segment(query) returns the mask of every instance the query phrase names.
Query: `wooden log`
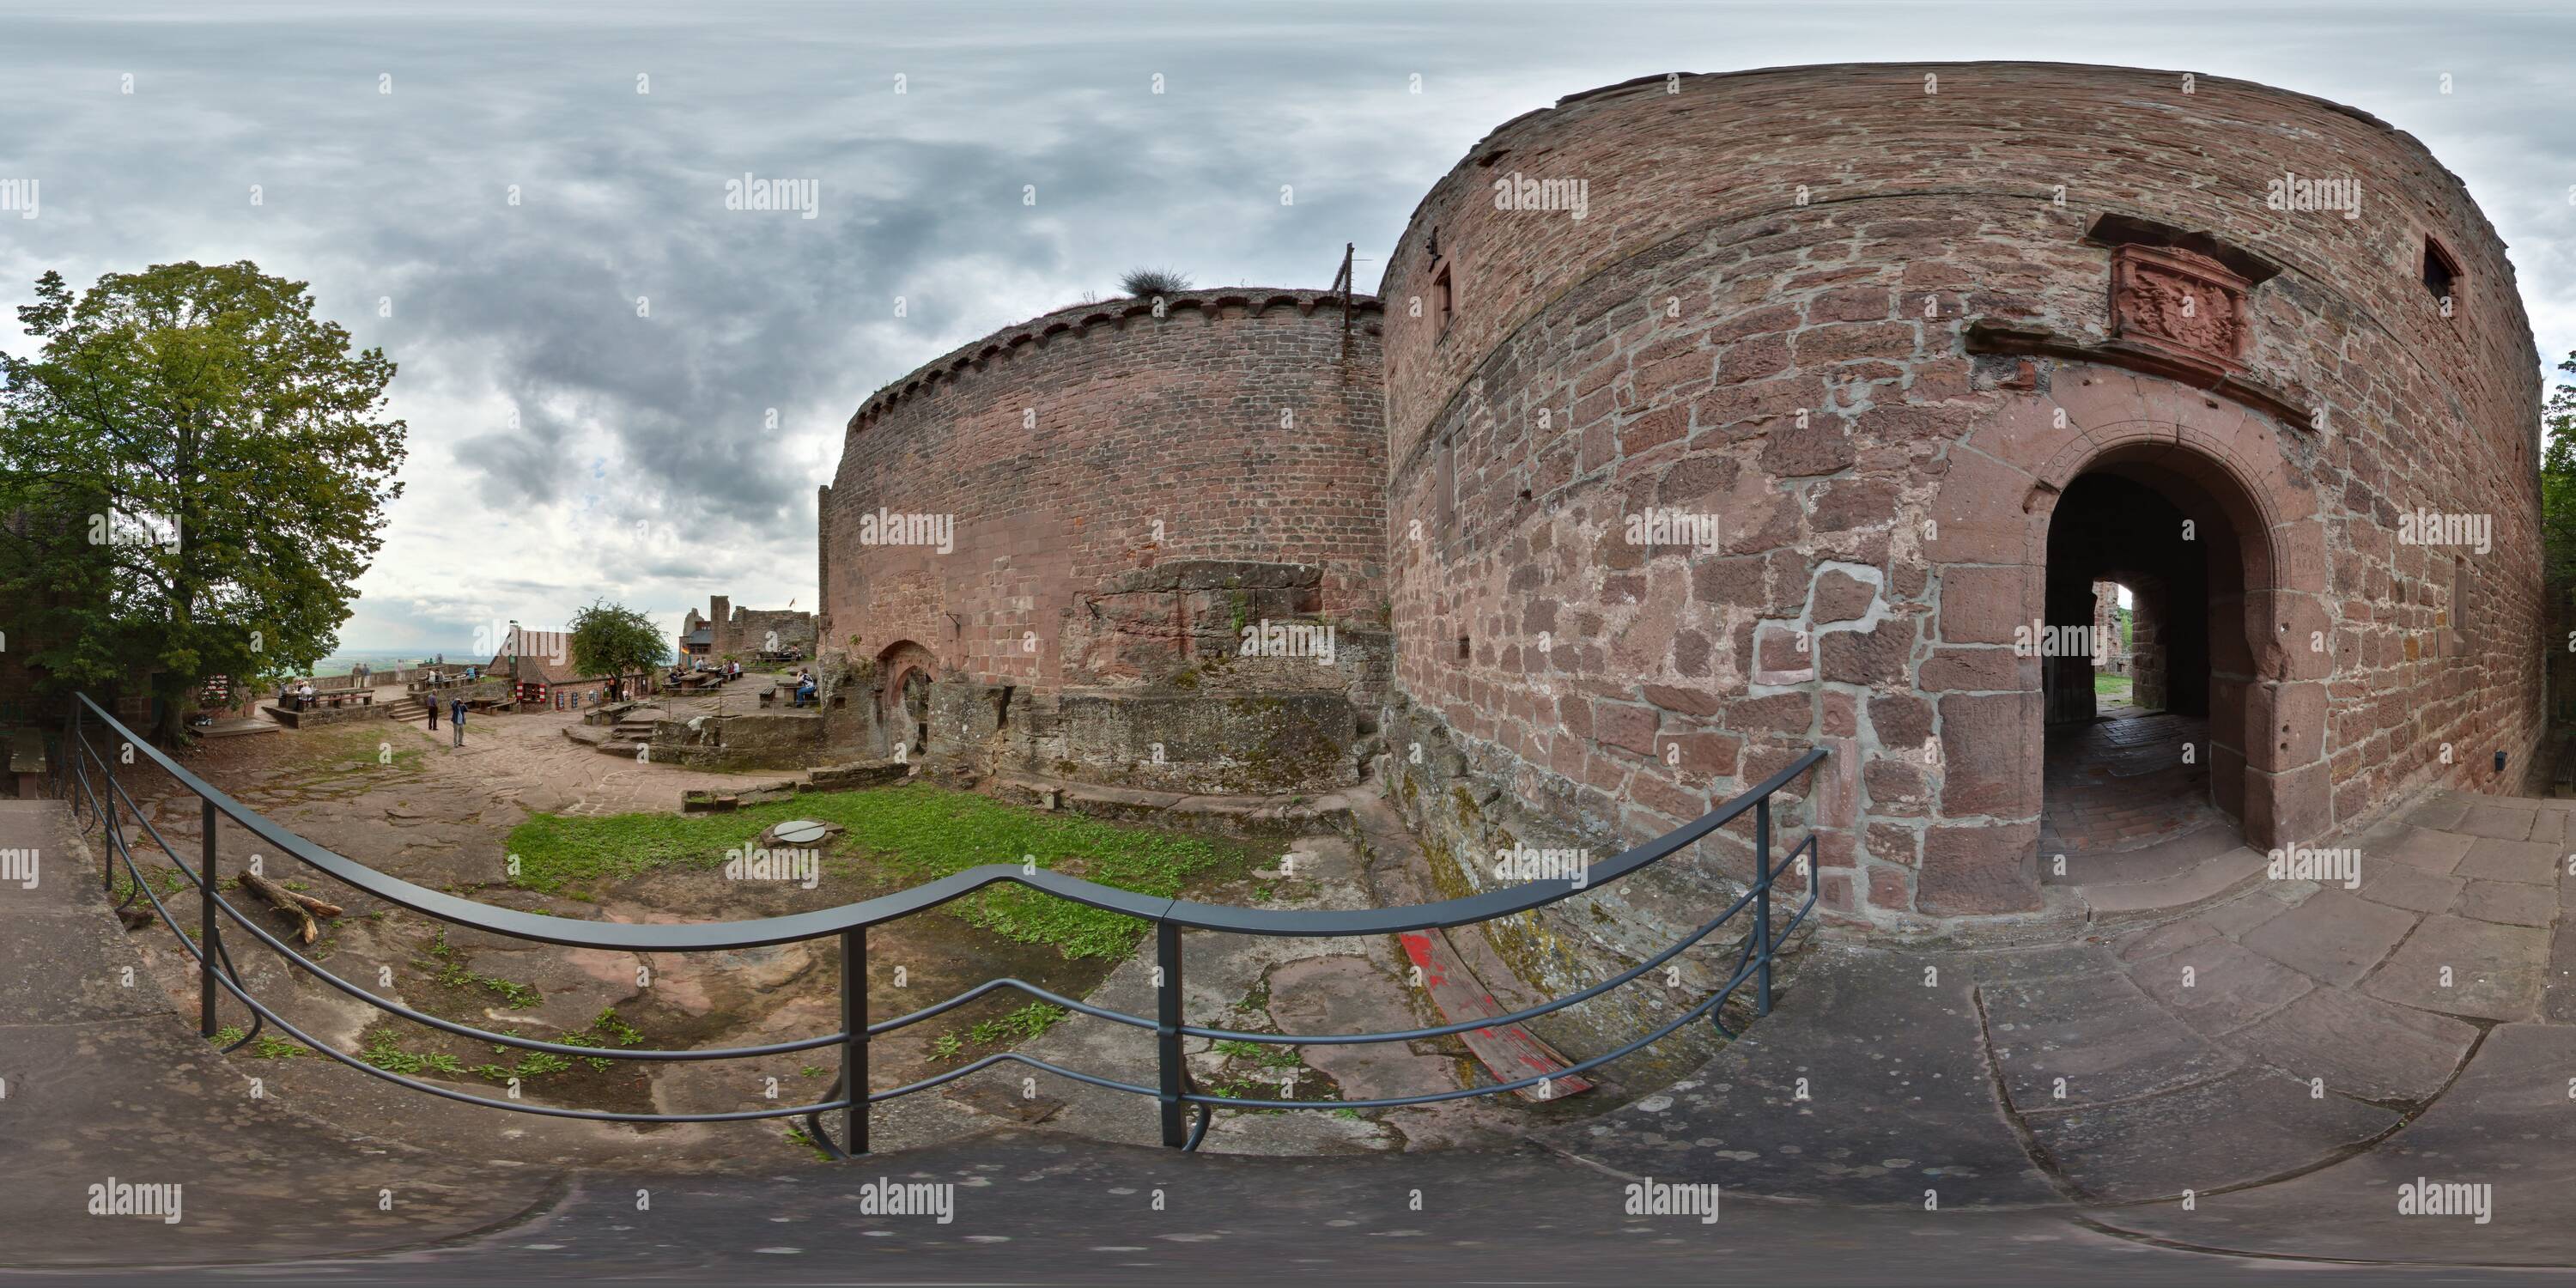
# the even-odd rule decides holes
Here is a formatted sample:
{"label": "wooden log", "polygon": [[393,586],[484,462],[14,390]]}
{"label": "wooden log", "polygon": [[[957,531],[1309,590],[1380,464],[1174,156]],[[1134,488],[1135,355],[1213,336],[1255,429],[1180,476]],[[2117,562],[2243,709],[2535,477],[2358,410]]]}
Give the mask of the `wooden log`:
{"label": "wooden log", "polygon": [[274,906],[299,920],[301,942],[309,946],[318,940],[319,931],[314,914],[337,916],[344,911],[340,907],[296,893],[265,877],[246,872],[239,877],[243,886],[257,893]]}

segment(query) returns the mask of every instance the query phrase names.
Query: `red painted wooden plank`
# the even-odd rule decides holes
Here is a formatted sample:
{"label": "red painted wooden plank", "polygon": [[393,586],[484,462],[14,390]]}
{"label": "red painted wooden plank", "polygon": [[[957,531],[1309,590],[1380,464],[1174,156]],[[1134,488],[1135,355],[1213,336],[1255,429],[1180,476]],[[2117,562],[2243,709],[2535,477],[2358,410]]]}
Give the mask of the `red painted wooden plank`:
{"label": "red painted wooden plank", "polygon": [[[1398,937],[1407,955],[1421,972],[1425,987],[1444,1020],[1452,1023],[1506,1013],[1485,987],[1471,974],[1442,931],[1403,932]],[[1553,1072],[1571,1063],[1519,1024],[1467,1030],[1459,1036],[1498,1081],[1512,1081]],[[1566,1075],[1513,1093],[1533,1101],[1549,1100],[1590,1090],[1595,1084],[1579,1075]]]}

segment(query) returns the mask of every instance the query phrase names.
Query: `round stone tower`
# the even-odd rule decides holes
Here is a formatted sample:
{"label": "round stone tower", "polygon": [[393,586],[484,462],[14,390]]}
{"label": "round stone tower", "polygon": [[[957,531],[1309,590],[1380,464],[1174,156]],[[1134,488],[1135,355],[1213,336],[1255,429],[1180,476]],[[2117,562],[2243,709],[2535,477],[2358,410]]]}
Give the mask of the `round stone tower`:
{"label": "round stone tower", "polygon": [[1384,443],[1377,301],[1325,292],[1235,288],[1074,306],[1004,329],[926,365],[870,396],[849,422],[836,479],[821,495],[822,639],[838,689],[827,711],[834,741],[855,752],[959,759],[978,767],[1187,791],[1286,792],[1351,784],[1383,699],[1389,652],[1382,605]]}
{"label": "round stone tower", "polygon": [[[2501,242],[2461,186],[2414,138],[2353,109],[2264,86],[2171,72],[2038,64],[1814,67],[1644,79],[1579,95],[1506,124],[1471,150],[1416,210],[1383,278],[1392,619],[1398,645],[1389,745],[1429,750],[1395,762],[1399,795],[1465,890],[1488,884],[1464,857],[1546,837],[1615,851],[1690,820],[1815,745],[1832,749],[1798,806],[1818,830],[1823,906],[1850,926],[1931,931],[2040,910],[2066,871],[2052,793],[2137,771],[2194,797],[2210,825],[2256,852],[2317,842],[2432,784],[2511,791],[2541,737],[2537,356]],[[2095,708],[2095,584],[2129,589],[2155,753],[2077,764]],[[1520,939],[1527,978],[1583,945],[1659,945],[1706,908],[1671,880],[1626,882]],[[1732,829],[1705,860],[1743,877],[1747,837]]]}

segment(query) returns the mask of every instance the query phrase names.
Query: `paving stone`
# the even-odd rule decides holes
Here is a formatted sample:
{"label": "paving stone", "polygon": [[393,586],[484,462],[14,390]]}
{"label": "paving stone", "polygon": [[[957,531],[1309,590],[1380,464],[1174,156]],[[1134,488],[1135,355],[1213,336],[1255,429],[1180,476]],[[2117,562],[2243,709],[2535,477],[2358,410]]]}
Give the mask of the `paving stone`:
{"label": "paving stone", "polygon": [[[2363,985],[2364,992],[2395,1002],[2441,1013],[2513,1021],[2529,1020],[2536,1015],[2550,947],[2550,932],[2444,915],[2427,917],[2410,937]],[[2450,985],[2442,985],[2443,968],[2450,968]]]}
{"label": "paving stone", "polygon": [[2530,927],[2548,927],[2555,921],[2558,902],[2557,892],[2546,886],[2502,881],[2471,880],[2461,894],[2454,912],[2473,919]]}
{"label": "paving stone", "polygon": [[2562,922],[2553,933],[2551,958],[2546,970],[2543,1003],[2543,1017],[2554,1023],[2576,1023],[2576,924]]}
{"label": "paving stone", "polygon": [[2471,806],[2456,827],[2447,829],[2479,837],[2518,842],[2530,840],[2536,821],[2536,811],[2528,807],[2491,803],[2479,803]]}
{"label": "paving stone", "polygon": [[1924,964],[1937,966],[1940,985],[1974,985],[1989,988],[2026,981],[2070,979],[2081,976],[2125,973],[2109,944],[2087,941],[2004,950],[1926,955]]}
{"label": "paving stone", "polygon": [[2452,873],[2458,876],[2554,885],[2560,855],[2557,847],[2507,840],[2481,839],[2474,842]]}
{"label": "paving stone", "polygon": [[2440,792],[2408,813],[2404,821],[2416,827],[2437,830],[2448,830],[2454,828],[2466,814],[2471,804],[2469,799]]}
{"label": "paving stone", "polygon": [[2443,912],[2451,909],[2465,883],[2462,878],[2441,875],[2401,862],[2369,863],[2366,859],[2359,897],[2374,902],[2421,913]]}
{"label": "paving stone", "polygon": [[2459,834],[2410,826],[2402,830],[2391,842],[2379,847],[2365,847],[2363,858],[2366,871],[2378,859],[2391,860],[2437,874],[2449,874],[2456,868],[2477,838]]}
{"label": "paving stone", "polygon": [[[1731,1191],[1856,1203],[1919,1205],[1923,1189],[1938,1183],[1943,1209],[2053,1202],[2054,1190],[2030,1162],[2001,1115],[1970,979],[1979,969],[1954,957],[1828,948],[1811,953],[1775,1012],[1666,1094],[1670,1101],[1654,1112],[1636,1106],[1550,1128],[1546,1137],[1567,1152],[1631,1174],[1725,1183]],[[2085,951],[1990,955],[2076,965],[2111,962],[2097,945]],[[1937,988],[1920,983],[1929,964],[1941,967]],[[1796,1098],[1799,1081],[1808,1083],[1809,1099]]]}
{"label": "paving stone", "polygon": [[2231,1036],[2229,1040],[2297,1078],[2321,1077],[2332,1092],[2373,1100],[2421,1101],[2435,1094],[2448,1081],[2479,1032],[2471,1024],[2338,988],[2319,988]]}
{"label": "paving stone", "polygon": [[[2227,1072],[2240,1062],[2179,1022],[2125,976],[2112,974],[2061,981],[2032,981],[1986,989],[1983,994],[1988,1039],[2012,1104],[2023,1109],[2053,1108],[2125,1098],[2165,1090]],[[2058,1080],[2066,1082],[2061,1099]]]}
{"label": "paving stone", "polygon": [[[2168,1204],[2092,1212],[2091,1219],[2110,1228],[2196,1246],[2238,1249],[2275,1257],[2326,1258],[2355,1263],[2564,1266],[2576,1262],[2576,1225],[2567,1220],[2567,1194],[2576,1191],[2576,1152],[2563,1148],[2570,1110],[2565,1081],[2576,1066],[2576,1027],[2511,1024],[2493,1029],[2450,1090],[2381,1145],[2355,1157],[2275,1185],[2200,1197],[2193,1212]],[[2493,1184],[2493,1219],[2483,1226],[2467,1218],[2396,1218],[2394,1188],[2420,1178]],[[2328,1272],[2338,1276],[2370,1273],[2356,1265]]]}
{"label": "paving stone", "polygon": [[2140,987],[2202,1033],[2223,1033],[2247,1024],[2305,993],[2315,985],[2309,977],[2227,940],[2219,939],[2196,944],[2153,962],[2132,967],[2132,977]]}
{"label": "paving stone", "polygon": [[2153,960],[2194,944],[2220,937],[2218,931],[2202,918],[2194,917],[2145,928],[2114,939],[2115,951],[2121,960],[2134,963]]}
{"label": "paving stone", "polygon": [[2567,811],[2543,808],[2536,811],[2534,827],[2529,840],[2535,843],[2563,846],[2565,842]]}
{"label": "paving stone", "polygon": [[2313,891],[2295,891],[2267,886],[2201,911],[2196,918],[2227,938],[2240,939],[2247,932],[2290,909],[2311,895]]}
{"label": "paving stone", "polygon": [[2081,887],[2086,903],[2097,915],[2111,916],[2126,913],[2185,907],[2216,896],[2262,873],[2267,863],[2261,854],[2241,846],[2161,879],[2117,885]]}
{"label": "paving stone", "polygon": [[2248,933],[2242,940],[2244,946],[2320,980],[2343,987],[2358,982],[2404,938],[2418,918],[2405,910],[2367,901],[2337,888],[2328,888],[2295,908]]}
{"label": "paving stone", "polygon": [[2307,1083],[2268,1069],[2247,1069],[2160,1095],[2079,1109],[2025,1114],[2025,1120],[2036,1141],[2070,1182],[2090,1198],[2107,1201],[2136,1201],[2253,1182],[2310,1167],[2381,1132],[2397,1121],[2396,1113],[2339,1096],[2311,1097]]}

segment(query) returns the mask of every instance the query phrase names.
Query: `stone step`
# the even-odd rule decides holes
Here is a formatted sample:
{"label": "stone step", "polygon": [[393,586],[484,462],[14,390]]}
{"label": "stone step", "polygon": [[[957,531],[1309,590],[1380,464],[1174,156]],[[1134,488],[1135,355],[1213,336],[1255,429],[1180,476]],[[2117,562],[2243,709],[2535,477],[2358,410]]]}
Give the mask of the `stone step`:
{"label": "stone step", "polygon": [[2044,845],[2040,853],[2043,882],[2086,886],[2121,884],[2162,879],[2231,851],[2243,843],[2236,827],[2225,823],[2209,823],[2164,841],[2134,849],[2065,855],[2067,872],[2062,876],[2054,875],[2057,853]]}
{"label": "stone step", "polygon": [[2097,919],[2177,909],[2208,902],[2262,879],[2269,865],[2264,854],[2239,846],[2189,868],[2157,879],[2105,884],[2086,884],[2076,887]]}

